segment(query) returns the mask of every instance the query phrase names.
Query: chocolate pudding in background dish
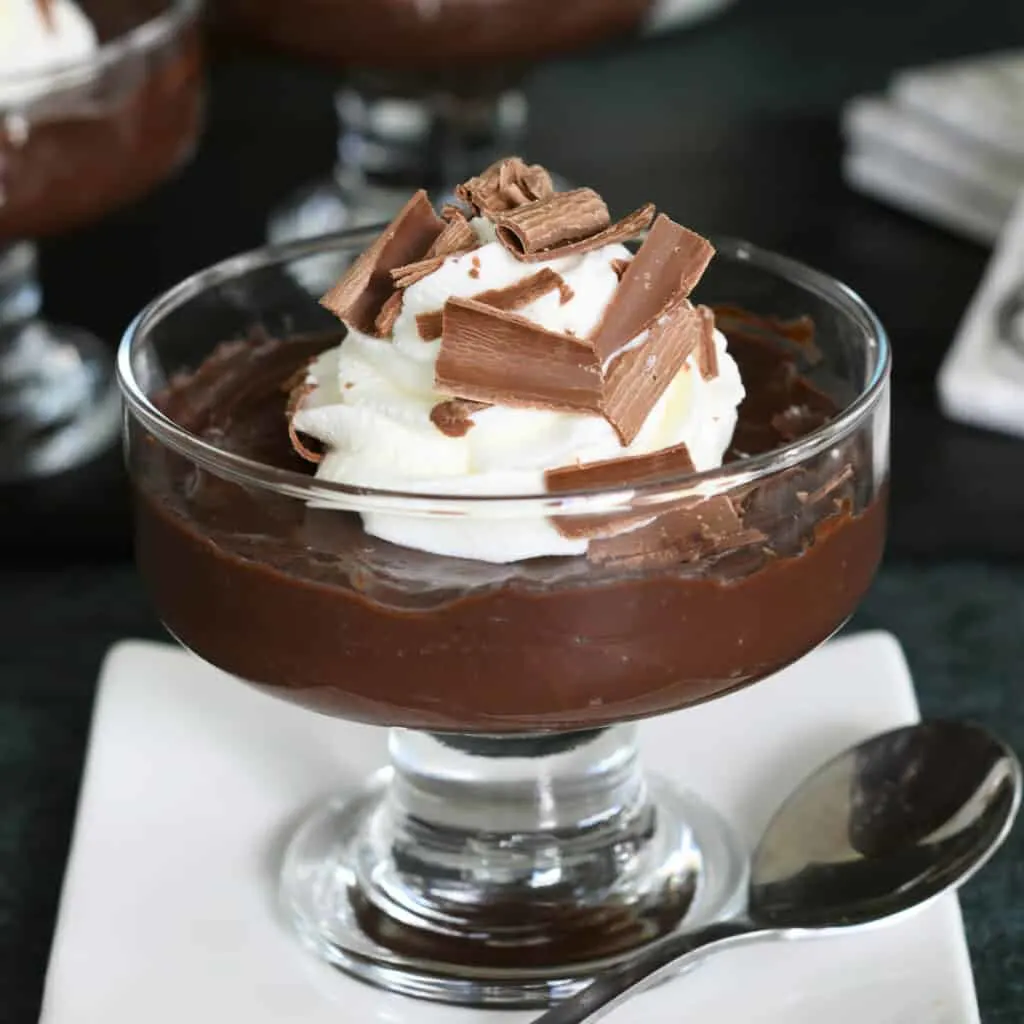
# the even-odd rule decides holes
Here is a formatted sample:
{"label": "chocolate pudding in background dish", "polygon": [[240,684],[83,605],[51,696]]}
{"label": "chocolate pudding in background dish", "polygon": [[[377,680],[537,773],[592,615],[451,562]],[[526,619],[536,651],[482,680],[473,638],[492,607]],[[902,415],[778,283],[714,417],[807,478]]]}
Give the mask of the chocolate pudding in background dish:
{"label": "chocolate pudding in background dish", "polygon": [[349,0],[214,0],[210,7],[216,26],[301,56],[326,61],[343,67],[384,68],[433,73],[442,65],[470,68],[508,63],[521,64],[582,48],[636,29],[652,6],[651,0],[578,0],[554,5],[546,0]]}
{"label": "chocolate pudding in background dish", "polygon": [[169,176],[191,154],[199,130],[202,100],[198,0],[11,0],[0,3],[0,482],[56,474],[82,463],[116,442],[121,414],[108,345],[77,328],[48,323],[41,318],[34,240],[85,225],[139,198]]}
{"label": "chocolate pudding in background dish", "polygon": [[300,325],[326,330],[286,335],[275,325],[210,349],[152,395],[158,409],[189,436],[284,476],[307,475],[308,496],[260,486],[163,446],[135,423],[131,440],[139,563],[167,626],[202,657],[251,682],[322,711],[381,724],[484,734],[580,730],[679,708],[759,679],[810,650],[848,618],[872,578],[883,546],[886,482],[883,392],[874,387],[875,423],[851,415],[869,372],[831,331],[836,314],[822,305],[817,329],[798,307],[797,289],[764,315],[727,305],[734,255],[719,286],[710,243],[645,206],[617,222],[591,189],[555,192],[545,171],[510,159],[467,182],[438,216],[420,192],[322,300],[338,320],[305,309]]}
{"label": "chocolate pudding in background dish", "polygon": [[137,198],[160,182],[191,153],[198,133],[201,107],[200,35],[195,23],[183,30],[179,19],[190,17],[197,4],[180,0],[82,0],[6,0],[0,56],[0,245],[64,231],[92,221]]}

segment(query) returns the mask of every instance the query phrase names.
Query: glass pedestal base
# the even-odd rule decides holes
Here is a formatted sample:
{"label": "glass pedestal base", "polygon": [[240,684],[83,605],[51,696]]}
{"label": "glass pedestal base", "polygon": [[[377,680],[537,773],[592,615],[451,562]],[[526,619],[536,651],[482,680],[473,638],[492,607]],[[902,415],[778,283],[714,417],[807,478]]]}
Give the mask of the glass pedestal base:
{"label": "glass pedestal base", "polygon": [[35,273],[35,250],[29,242],[0,247],[0,482],[8,483],[52,475],[74,468],[114,444],[120,429],[120,400],[114,377],[112,352],[97,339],[81,329],[51,324],[39,317],[40,293]]}
{"label": "glass pedestal base", "polygon": [[391,735],[391,766],[358,795],[331,801],[314,812],[297,831],[287,851],[280,880],[283,910],[307,948],[346,972],[396,993],[455,1003],[525,1008],[545,1006],[580,989],[601,969],[629,957],[638,947],[666,934],[695,927],[740,910],[746,882],[746,857],[726,824],[704,803],[661,780],[648,780],[638,765],[634,726],[619,726],[593,733],[545,738],[446,738],[396,729]]}

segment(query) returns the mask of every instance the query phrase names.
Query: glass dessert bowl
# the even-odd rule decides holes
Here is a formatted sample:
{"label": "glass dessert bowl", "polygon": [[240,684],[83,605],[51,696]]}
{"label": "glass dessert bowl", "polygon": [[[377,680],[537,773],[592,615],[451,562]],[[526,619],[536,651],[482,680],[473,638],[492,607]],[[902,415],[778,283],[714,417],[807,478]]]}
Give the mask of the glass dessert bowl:
{"label": "glass dessert bowl", "polygon": [[[393,226],[268,247],[227,261],[180,284],[141,313],[121,344],[118,370],[128,409],[127,453],[136,495],[137,560],[166,626],[199,656],[270,693],[326,713],[390,728],[390,768],[361,793],[332,800],[309,816],[290,843],[280,878],[283,911],[309,948],[343,969],[395,991],[458,1002],[526,1007],[558,999],[645,942],[732,910],[744,883],[744,856],[723,821],[694,794],[643,774],[633,720],[688,707],[761,680],[810,651],[846,621],[870,583],[883,549],[888,469],[888,342],[875,317],[854,293],[821,273],[741,242],[722,240],[698,290],[722,333],[717,363],[695,342],[682,395],[691,412],[729,383],[734,360],[746,389],[735,426],[727,414],[725,464],[698,470],[713,416],[681,444],[638,453],[642,428],[623,457],[546,470],[536,491],[501,490],[502,473],[472,494],[456,478],[406,491],[329,480],[331,446],[316,451],[314,419],[298,417],[316,372],[362,340],[298,286],[303,264],[335,253],[366,286],[400,231]],[[447,294],[440,326],[416,316],[423,349],[437,344],[437,379],[482,379],[493,359],[453,369],[449,348],[466,335],[454,315],[491,316],[490,326],[531,327],[523,315],[491,313]],[[696,237],[659,217],[630,261],[617,259],[611,294],[641,292]],[[430,413],[439,438],[487,437],[497,419],[462,398],[440,402]],[[602,373],[639,351],[638,373],[657,376],[671,318],[664,316],[603,364]],[[480,247],[440,259],[449,276],[464,270],[479,289],[504,256]],[[565,257],[538,272],[576,286],[548,303],[565,317],[591,294]],[[400,458],[410,439],[386,432],[371,416],[370,469]],[[368,291],[339,286],[324,302],[355,324]],[[396,347],[407,320],[377,318],[377,327]],[[686,323],[708,323],[683,293],[676,304]],[[402,308],[410,314],[425,293],[407,283]],[[409,465],[438,458],[427,440]],[[370,380],[339,380],[339,396]],[[500,351],[522,343],[510,333]],[[547,366],[538,387],[558,375]]]}
{"label": "glass dessert bowl", "polygon": [[191,154],[200,125],[201,77],[197,0],[85,0],[79,7],[68,0],[13,0],[5,11],[0,53],[0,480],[54,473],[78,464],[115,440],[120,408],[108,347],[81,329],[51,324],[40,318],[41,292],[36,272],[35,239],[82,226],[141,196],[172,173]]}

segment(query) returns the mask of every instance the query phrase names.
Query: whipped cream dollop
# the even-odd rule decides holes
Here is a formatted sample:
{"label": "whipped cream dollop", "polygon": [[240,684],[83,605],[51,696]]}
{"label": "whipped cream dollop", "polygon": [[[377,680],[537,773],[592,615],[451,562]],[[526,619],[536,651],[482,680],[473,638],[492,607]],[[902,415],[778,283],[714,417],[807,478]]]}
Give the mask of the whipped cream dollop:
{"label": "whipped cream dollop", "polygon": [[[719,466],[731,441],[744,388],[722,333],[715,331],[719,373],[705,380],[692,354],[653,407],[636,437],[625,447],[611,424],[602,416],[556,410],[492,405],[472,413],[472,426],[461,436],[448,436],[431,419],[431,410],[450,397],[435,390],[435,367],[442,342],[422,340],[416,314],[440,312],[446,300],[510,286],[546,267],[559,274],[567,288],[549,292],[515,312],[547,329],[586,338],[597,325],[620,282],[613,261],[632,259],[630,251],[619,243],[534,264],[519,261],[496,241],[493,224],[479,217],[470,222],[482,245],[471,252],[447,257],[439,268],[405,289],[400,313],[389,338],[376,338],[351,329],[341,345],[326,351],[308,368],[307,393],[291,420],[295,429],[322,442],[325,452],[315,471],[318,479],[379,489],[435,494],[508,496],[545,493],[545,470],[648,453],[685,443],[697,471]],[[434,553],[503,564],[539,556],[583,554],[588,540],[563,536],[546,516],[536,513],[509,518],[441,517],[363,512],[366,532],[394,543]]]}
{"label": "whipped cream dollop", "polygon": [[46,4],[35,0],[0,0],[0,105],[11,105],[28,101],[46,91],[46,84],[36,77],[89,59],[98,49],[98,39],[94,27],[78,5],[71,0],[50,0]]}

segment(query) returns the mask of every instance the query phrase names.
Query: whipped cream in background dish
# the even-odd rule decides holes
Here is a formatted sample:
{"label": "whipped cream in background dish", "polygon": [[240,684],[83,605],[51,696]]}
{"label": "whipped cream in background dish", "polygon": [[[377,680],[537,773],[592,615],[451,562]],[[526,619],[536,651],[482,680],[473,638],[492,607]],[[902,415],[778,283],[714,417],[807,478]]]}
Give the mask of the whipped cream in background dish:
{"label": "whipped cream in background dish", "polygon": [[[382,280],[379,267],[413,251],[421,258],[425,248],[407,219],[383,254],[370,251],[323,300],[348,325],[347,337],[312,363],[290,402],[292,436],[299,451],[317,459],[316,478],[358,486],[426,494],[537,495],[551,489],[548,472],[678,449],[694,470],[719,467],[732,438],[744,390],[737,367],[707,311],[693,308],[686,296],[712,255],[709,244],[662,217],[650,237],[677,241],[651,263],[630,291],[663,291],[675,305],[642,317],[647,326],[636,334],[601,343],[617,320],[613,300],[625,283],[633,254],[617,238],[638,234],[654,216],[650,207],[613,226],[594,193],[557,204],[554,219],[591,218],[591,225],[533,226],[528,207],[540,209],[551,193],[545,172],[511,159],[464,186],[467,217],[451,209],[433,258],[408,260],[391,281],[412,281],[381,300],[365,301]],[[541,556],[582,554],[588,550],[589,536],[569,536],[543,516],[506,518],[434,517],[362,513],[365,531],[394,543],[434,553],[500,563]],[[507,325],[493,320],[496,356],[521,363],[546,344],[568,351],[573,370],[553,369],[552,374],[572,373],[583,381],[584,398],[573,388],[547,390],[546,369],[538,368],[539,394],[527,388],[494,397],[489,389],[504,373],[476,350],[476,335],[457,333],[462,313],[488,327],[487,312],[473,301],[496,303],[518,337],[535,325],[546,332],[518,355],[497,338]],[[635,362],[648,407],[621,412],[622,401],[609,397],[608,416],[588,406],[591,387],[604,396],[628,361]],[[511,232],[497,239],[507,214],[520,210],[526,249],[551,237],[583,235],[584,242],[559,243],[526,253]],[[667,378],[649,387],[658,374],[668,335],[682,329],[694,336],[674,346]],[[574,369],[592,339],[599,351],[585,372]],[[311,452],[300,437],[317,439],[321,452]],[[694,251],[680,254],[680,232]],[[487,186],[503,172],[503,189]],[[680,268],[694,280],[678,281]],[[457,358],[463,349],[476,361]],[[460,308],[450,300],[472,300]]]}
{"label": "whipped cream in background dish", "polygon": [[97,50],[99,45],[94,27],[78,5],[71,0],[0,0],[0,105],[12,105],[30,100],[46,90],[45,83],[28,79],[88,60]]}

